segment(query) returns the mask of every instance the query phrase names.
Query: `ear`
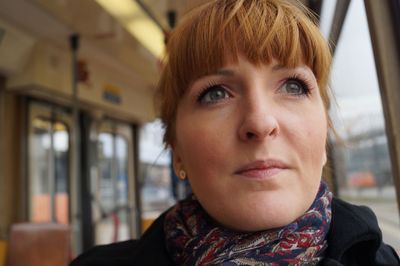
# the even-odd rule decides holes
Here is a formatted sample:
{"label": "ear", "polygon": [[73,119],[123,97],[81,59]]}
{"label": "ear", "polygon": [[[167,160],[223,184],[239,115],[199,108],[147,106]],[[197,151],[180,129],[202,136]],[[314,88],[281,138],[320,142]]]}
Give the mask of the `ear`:
{"label": "ear", "polygon": [[323,156],[322,154],[323,158],[323,162],[322,160],[323,164],[321,165],[325,166],[327,162],[327,149],[324,149]]}

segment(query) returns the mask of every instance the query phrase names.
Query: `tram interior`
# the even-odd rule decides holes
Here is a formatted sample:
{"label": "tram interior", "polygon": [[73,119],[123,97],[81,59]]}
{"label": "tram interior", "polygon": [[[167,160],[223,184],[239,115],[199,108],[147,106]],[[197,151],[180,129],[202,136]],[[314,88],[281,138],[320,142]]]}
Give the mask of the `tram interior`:
{"label": "tram interior", "polygon": [[[13,0],[0,3],[0,265],[63,265],[90,247],[139,237],[159,214],[190,193],[190,184],[179,180],[172,172],[170,151],[164,148],[162,140],[163,128],[153,108],[153,95],[160,72],[166,35],[186,11],[206,0],[121,0],[117,1],[97,0]],[[324,176],[337,196],[357,204],[369,206],[377,215],[384,240],[400,252],[400,222],[399,218],[400,182],[400,87],[400,50],[400,33],[398,29],[400,21],[400,1],[351,0],[303,0],[302,2],[317,14],[322,31],[331,44],[334,59],[332,67],[331,88],[334,94],[331,115],[338,137],[331,133],[329,144],[329,165]],[[54,261],[44,259],[39,250],[41,245],[54,248]],[[24,246],[17,242],[32,243]]]}

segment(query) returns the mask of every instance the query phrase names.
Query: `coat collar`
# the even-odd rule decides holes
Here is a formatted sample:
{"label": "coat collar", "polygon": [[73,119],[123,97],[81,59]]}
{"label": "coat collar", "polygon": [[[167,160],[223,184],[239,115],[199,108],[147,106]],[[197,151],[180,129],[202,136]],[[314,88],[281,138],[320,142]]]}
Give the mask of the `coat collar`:
{"label": "coat collar", "polygon": [[375,215],[369,208],[362,206],[356,206],[336,198],[334,198],[332,202],[332,216],[331,227],[327,237],[328,243],[328,247],[326,257],[340,261],[346,260],[346,252],[351,251],[359,250],[353,248],[362,245],[363,247],[361,256],[369,256],[374,257],[382,241],[382,234]]}

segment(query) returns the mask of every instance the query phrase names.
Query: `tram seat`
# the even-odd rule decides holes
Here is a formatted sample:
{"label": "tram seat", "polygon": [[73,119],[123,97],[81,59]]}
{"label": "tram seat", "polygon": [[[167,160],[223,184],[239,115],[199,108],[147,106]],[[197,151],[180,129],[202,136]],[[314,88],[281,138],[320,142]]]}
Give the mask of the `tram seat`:
{"label": "tram seat", "polygon": [[20,223],[12,225],[11,230],[8,248],[7,261],[7,266],[65,266],[69,263],[70,253],[70,231],[67,225],[51,223]]}

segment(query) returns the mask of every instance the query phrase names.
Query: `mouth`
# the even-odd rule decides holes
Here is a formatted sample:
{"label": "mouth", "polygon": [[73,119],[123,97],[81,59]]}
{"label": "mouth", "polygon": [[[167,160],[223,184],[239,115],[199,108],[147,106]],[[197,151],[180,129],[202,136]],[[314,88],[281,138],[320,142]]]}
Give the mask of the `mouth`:
{"label": "mouth", "polygon": [[289,169],[289,166],[285,163],[279,160],[271,159],[266,160],[258,160],[243,166],[236,171],[235,170],[235,174],[249,179],[259,180],[268,179],[272,178],[283,171]]}

